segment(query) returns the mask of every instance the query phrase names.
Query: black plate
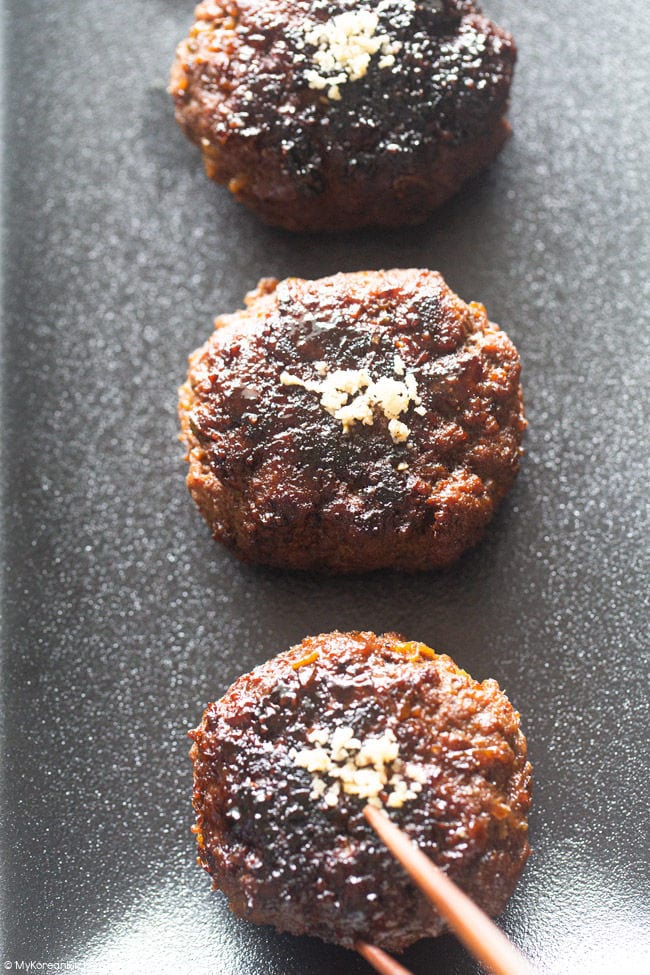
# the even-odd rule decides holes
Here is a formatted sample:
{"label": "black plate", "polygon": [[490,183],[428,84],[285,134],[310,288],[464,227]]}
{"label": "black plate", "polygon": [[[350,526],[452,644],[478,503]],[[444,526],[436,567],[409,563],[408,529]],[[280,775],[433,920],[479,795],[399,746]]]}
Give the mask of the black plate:
{"label": "black plate", "polygon": [[[535,767],[534,853],[501,924],[546,973],[647,972],[648,948],[643,936],[646,835],[647,521],[648,283],[648,48],[650,5],[628,0],[530,3],[490,0],[489,13],[515,33],[521,51],[512,108],[515,135],[497,164],[421,229],[306,240],[265,228],[203,177],[199,156],[176,128],[165,86],[175,44],[191,24],[191,4],[180,1],[8,0],[6,7],[4,210],[6,220],[3,358],[4,670],[4,938],[2,961],[68,962],[78,971],[296,975],[369,971],[352,953],[235,921],[194,862],[186,731],[239,674],[308,634],[338,628],[396,629],[448,652],[477,678],[495,676],[521,711]],[[413,265],[439,269],[464,299],[481,299],[521,349],[529,425],[521,477],[481,546],[450,571],[408,578],[392,573],[342,581],[243,567],[212,543],[183,486],[184,464],[176,438],[175,389],[184,377],[187,353],[207,337],[215,313],[234,309],[261,275],[318,276],[336,271]],[[415,973],[470,973],[478,969],[451,937],[416,945],[404,958]]]}

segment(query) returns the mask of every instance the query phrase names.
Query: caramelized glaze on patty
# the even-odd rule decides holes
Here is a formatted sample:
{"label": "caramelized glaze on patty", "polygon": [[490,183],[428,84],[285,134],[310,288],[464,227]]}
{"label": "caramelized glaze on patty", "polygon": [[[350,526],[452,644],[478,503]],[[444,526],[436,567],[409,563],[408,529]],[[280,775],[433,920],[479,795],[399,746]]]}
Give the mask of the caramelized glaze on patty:
{"label": "caramelized glaze on patty", "polygon": [[[266,280],[246,299],[246,309],[217,319],[213,337],[191,357],[188,381],[180,390],[180,418],[189,461],[188,487],[215,536],[245,561],[299,569],[354,572],[390,567],[411,571],[448,565],[479,540],[498,503],[511,487],[518,469],[524,426],[519,357],[508,336],[488,319],[482,304],[464,304],[434,271],[394,270],[337,275],[319,280]],[[347,427],[323,406],[323,390],[342,372],[367,377],[392,389],[414,383],[418,393],[393,423],[382,404],[374,405],[369,417]]]}
{"label": "caramelized glaze on patty", "polygon": [[369,225],[396,225],[420,222],[495,158],[511,131],[505,117],[516,56],[513,37],[481,15],[474,4],[463,0],[207,0],[198,6],[190,36],[179,45],[170,84],[178,122],[203,153],[207,173],[268,222],[294,230],[337,230]]}
{"label": "caramelized glaze on patty", "polygon": [[314,731],[323,738],[346,726],[363,742],[391,733],[396,740],[401,762],[415,765],[422,788],[400,805],[391,806],[385,790],[377,798],[391,818],[490,915],[501,913],[528,858],[527,817],[531,796],[531,771],[518,715],[493,679],[478,683],[445,656],[393,634],[333,633],[307,639],[237,680],[221,700],[208,706],[199,727],[193,732],[194,794],[199,860],[239,916],[295,934],[310,934],[351,948],[359,938],[397,952],[423,936],[436,936],[444,930],[444,922],[378,840],[362,814],[366,799],[341,790],[334,804],[313,797],[314,775],[300,765],[300,751],[310,749]]}

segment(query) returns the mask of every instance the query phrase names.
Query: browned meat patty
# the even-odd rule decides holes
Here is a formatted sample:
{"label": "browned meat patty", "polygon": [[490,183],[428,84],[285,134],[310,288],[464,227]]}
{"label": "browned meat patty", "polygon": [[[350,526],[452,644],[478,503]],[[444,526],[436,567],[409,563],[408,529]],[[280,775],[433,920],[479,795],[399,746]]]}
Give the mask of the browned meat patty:
{"label": "browned meat patty", "polygon": [[213,337],[191,356],[188,382],[180,389],[180,418],[190,466],[187,486],[216,537],[244,560],[281,567],[355,573],[389,566],[408,571],[448,565],[479,540],[496,507],[511,486],[518,468],[524,422],[518,353],[504,332],[488,321],[483,305],[463,303],[434,271],[394,270],[337,275],[319,280],[264,280],[246,300],[246,309],[217,319]]}
{"label": "browned meat patty", "polygon": [[178,122],[191,140],[201,147],[208,176],[227,187],[268,223],[299,231],[332,230],[365,226],[419,223],[496,157],[511,131],[504,117],[517,53],[511,36],[478,13],[476,5],[466,0],[206,0],[196,8],[196,20],[187,40],[179,45],[170,84]]}
{"label": "browned meat patty", "polygon": [[362,811],[367,801],[383,807],[393,820],[490,915],[502,912],[529,854],[526,819],[531,799],[531,770],[518,715],[493,679],[478,683],[445,656],[393,634],[333,633],[307,639],[237,680],[219,702],[209,705],[193,737],[194,793],[199,860],[239,916],[295,934],[310,934],[351,948],[359,938],[398,952],[423,936],[436,936],[444,930],[444,921],[412,884],[365,821]]}

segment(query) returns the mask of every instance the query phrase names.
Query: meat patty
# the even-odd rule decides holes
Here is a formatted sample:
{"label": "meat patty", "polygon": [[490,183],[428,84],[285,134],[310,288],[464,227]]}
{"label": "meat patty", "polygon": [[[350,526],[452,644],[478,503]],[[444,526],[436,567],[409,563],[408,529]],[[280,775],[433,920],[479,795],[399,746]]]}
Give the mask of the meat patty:
{"label": "meat patty", "polygon": [[529,854],[526,819],[531,799],[531,769],[518,715],[493,679],[478,683],[446,656],[393,634],[333,633],[310,638],[238,679],[221,700],[207,707],[200,726],[189,734],[193,741],[195,830],[200,862],[229,900],[231,908],[238,916],[296,934],[309,934],[350,948],[361,938],[387,950],[400,951],[421,937],[442,934],[446,925],[376,837],[362,814],[366,802],[383,807],[393,820],[490,915],[502,912]]}
{"label": "meat patty", "polygon": [[297,231],[337,230],[364,226],[414,224],[424,220],[469,178],[494,160],[511,132],[505,115],[517,52],[512,36],[482,16],[469,0],[208,0],[197,7],[189,38],[179,45],[169,84],[179,123],[189,138],[201,148],[208,177],[224,185],[267,222]]}
{"label": "meat patty", "polygon": [[243,560],[281,567],[356,573],[386,567],[417,571],[446,565],[479,540],[496,507],[513,483],[518,467],[524,421],[518,353],[504,332],[489,322],[483,305],[461,301],[434,271],[394,270],[337,275],[319,280],[264,280],[246,299],[246,309],[217,319],[213,337],[191,356],[188,382],[180,389],[180,419],[189,462],[188,488],[215,536]]}

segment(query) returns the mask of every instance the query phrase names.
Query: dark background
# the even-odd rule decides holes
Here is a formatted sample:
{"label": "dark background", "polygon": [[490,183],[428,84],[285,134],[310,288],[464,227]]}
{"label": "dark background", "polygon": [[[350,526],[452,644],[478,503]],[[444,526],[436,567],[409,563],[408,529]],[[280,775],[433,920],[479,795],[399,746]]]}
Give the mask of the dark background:
{"label": "dark background", "polygon": [[[311,633],[337,628],[395,629],[449,653],[478,679],[495,676],[521,711],[535,769],[534,854],[501,923],[545,973],[647,972],[647,762],[648,458],[645,411],[648,403],[648,283],[650,6],[638,0],[486,1],[489,14],[514,32],[520,51],[511,113],[515,134],[497,164],[419,230],[301,239],[263,226],[203,176],[199,154],[178,131],[165,87],[174,47],[192,23],[192,3],[181,0],[9,0],[5,5],[4,284],[2,466],[5,559],[3,693],[4,960],[73,961],[78,971],[188,973],[195,975],[319,975],[370,971],[353,953],[235,921],[194,862],[187,730],[239,674]],[[519,481],[479,547],[449,571],[411,578],[389,573],[351,579],[326,579],[244,567],[213,544],[186,491],[174,406],[189,351],[206,339],[215,313],[234,310],[261,275],[321,276],[335,271],[410,265],[438,268],[465,300],[479,299],[519,346],[530,427]],[[404,957],[415,973],[471,973],[478,969],[452,938],[421,942]]]}

